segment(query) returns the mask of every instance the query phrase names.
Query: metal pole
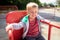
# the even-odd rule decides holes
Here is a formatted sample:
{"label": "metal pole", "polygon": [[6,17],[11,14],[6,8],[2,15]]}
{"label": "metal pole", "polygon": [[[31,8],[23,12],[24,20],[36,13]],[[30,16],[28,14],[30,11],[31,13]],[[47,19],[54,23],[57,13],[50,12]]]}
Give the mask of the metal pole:
{"label": "metal pole", "polygon": [[51,30],[52,26],[50,25],[49,24],[48,35],[48,40],[52,39],[51,38]]}

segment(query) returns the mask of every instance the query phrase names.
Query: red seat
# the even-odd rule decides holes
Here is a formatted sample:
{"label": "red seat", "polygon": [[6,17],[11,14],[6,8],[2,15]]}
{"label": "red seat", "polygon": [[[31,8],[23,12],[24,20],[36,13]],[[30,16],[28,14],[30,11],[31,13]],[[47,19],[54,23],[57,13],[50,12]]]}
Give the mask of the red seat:
{"label": "red seat", "polygon": [[[11,24],[12,23],[16,23],[20,22],[21,19],[26,15],[27,15],[27,12],[25,11],[14,11],[7,13],[6,17],[6,21],[7,25]],[[9,40],[22,40],[23,30],[23,28],[22,28],[18,30],[14,30],[12,33],[12,30],[9,30],[8,34]]]}

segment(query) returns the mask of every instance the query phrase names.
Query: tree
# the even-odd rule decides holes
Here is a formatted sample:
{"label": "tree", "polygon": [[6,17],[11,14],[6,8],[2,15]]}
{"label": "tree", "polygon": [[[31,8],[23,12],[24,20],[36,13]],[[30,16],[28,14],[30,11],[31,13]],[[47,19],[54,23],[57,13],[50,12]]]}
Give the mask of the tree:
{"label": "tree", "polygon": [[57,3],[59,7],[60,5],[60,0],[57,0]]}
{"label": "tree", "polygon": [[51,6],[49,7],[53,7],[55,6],[51,3],[47,5]]}
{"label": "tree", "polygon": [[47,3],[43,3],[42,5],[43,7],[47,7]]}
{"label": "tree", "polygon": [[38,4],[40,8],[42,6],[41,2],[38,0],[6,0],[7,2],[13,5],[17,5],[18,9],[24,10],[25,8],[26,10],[26,4],[30,2],[34,2]]}

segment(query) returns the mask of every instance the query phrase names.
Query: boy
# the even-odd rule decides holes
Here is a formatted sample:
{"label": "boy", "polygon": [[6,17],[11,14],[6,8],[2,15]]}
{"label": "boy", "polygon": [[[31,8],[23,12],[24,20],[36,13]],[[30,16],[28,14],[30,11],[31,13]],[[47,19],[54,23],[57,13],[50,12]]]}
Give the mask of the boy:
{"label": "boy", "polygon": [[41,19],[45,21],[47,20],[45,20],[40,16],[38,14],[38,5],[36,3],[32,2],[28,3],[26,7],[28,15],[27,15],[18,23],[13,23],[9,25],[6,27],[6,31],[9,31],[9,29],[16,30],[20,29],[20,28],[24,27],[24,30],[23,39],[30,40],[45,40],[41,34],[41,32],[40,21]]}

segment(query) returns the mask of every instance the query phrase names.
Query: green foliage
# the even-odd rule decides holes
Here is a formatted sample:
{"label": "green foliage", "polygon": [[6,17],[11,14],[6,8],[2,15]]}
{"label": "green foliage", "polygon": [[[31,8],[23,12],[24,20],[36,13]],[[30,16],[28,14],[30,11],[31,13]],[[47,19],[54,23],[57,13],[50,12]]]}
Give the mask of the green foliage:
{"label": "green foliage", "polygon": [[55,6],[51,3],[47,5],[51,6],[49,7],[53,7]]}
{"label": "green foliage", "polygon": [[34,2],[38,4],[40,8],[40,6],[42,6],[41,2],[38,0],[7,0],[7,2],[11,3],[9,4],[17,5],[18,9],[22,10],[26,9],[26,4],[30,2]]}
{"label": "green foliage", "polygon": [[47,7],[47,3],[43,3],[42,5],[43,7]]}
{"label": "green foliage", "polygon": [[60,5],[60,0],[57,0],[57,3],[59,7]]}

